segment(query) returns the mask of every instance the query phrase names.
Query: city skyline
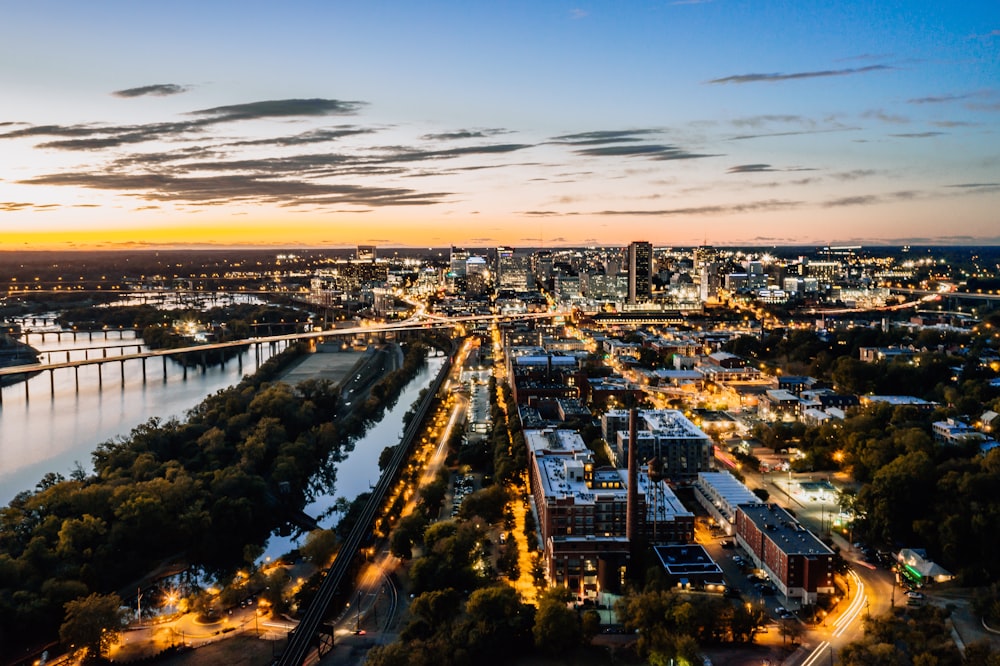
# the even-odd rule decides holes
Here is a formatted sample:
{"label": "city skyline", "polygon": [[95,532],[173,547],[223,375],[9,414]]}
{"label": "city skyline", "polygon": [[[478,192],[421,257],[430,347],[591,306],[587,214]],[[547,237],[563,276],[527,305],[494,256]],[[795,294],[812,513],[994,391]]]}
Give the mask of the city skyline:
{"label": "city skyline", "polygon": [[745,4],[718,0],[681,0],[628,6],[606,2],[411,5],[297,2],[284,6],[175,3],[170,10],[120,1],[86,6],[61,1],[8,7],[1,66],[0,141],[5,157],[0,175],[0,250],[196,246],[491,246],[623,245],[640,238],[657,245],[958,244],[1000,244],[996,214],[1000,180],[1000,86],[996,66],[1000,44],[1000,6],[944,6],[924,1],[851,6],[825,1]]}

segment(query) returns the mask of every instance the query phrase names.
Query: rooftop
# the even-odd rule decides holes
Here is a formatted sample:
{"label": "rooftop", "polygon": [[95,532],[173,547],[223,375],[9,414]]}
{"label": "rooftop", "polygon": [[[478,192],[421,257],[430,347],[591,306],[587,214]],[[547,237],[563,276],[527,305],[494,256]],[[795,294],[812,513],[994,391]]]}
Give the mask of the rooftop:
{"label": "rooftop", "polygon": [[782,551],[789,555],[825,555],[832,554],[831,550],[811,532],[798,523],[787,511],[775,504],[758,503],[752,504],[743,504],[738,507],[759,530]]}

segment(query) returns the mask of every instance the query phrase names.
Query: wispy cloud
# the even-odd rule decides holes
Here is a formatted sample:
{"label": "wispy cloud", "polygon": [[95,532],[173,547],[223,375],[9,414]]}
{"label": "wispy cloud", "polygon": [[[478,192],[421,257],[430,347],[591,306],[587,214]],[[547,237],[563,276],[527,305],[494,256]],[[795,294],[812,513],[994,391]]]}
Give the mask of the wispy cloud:
{"label": "wispy cloud", "polygon": [[748,164],[738,165],[731,167],[727,170],[727,173],[747,173],[770,172],[780,171],[774,168],[769,164],[756,163],[758,164]]}
{"label": "wispy cloud", "polygon": [[168,96],[180,94],[189,90],[190,87],[176,84],[156,84],[115,91],[111,95],[124,98],[132,98],[144,96]]}
{"label": "wispy cloud", "polygon": [[355,114],[367,104],[364,102],[317,98],[301,99],[268,100],[234,105],[216,107],[193,111],[188,114],[208,118],[213,122],[226,122],[267,118],[343,115]]}
{"label": "wispy cloud", "polygon": [[556,136],[550,140],[554,143],[562,143],[579,146],[590,145],[598,145],[644,141],[651,135],[661,134],[661,130],[653,129],[635,129],[631,130],[600,130]]}
{"label": "wispy cloud", "polygon": [[655,216],[669,217],[674,216],[715,214],[786,210],[801,207],[803,202],[783,200],[767,200],[740,204],[704,206],[653,210],[606,210],[595,213],[604,216],[640,216],[644,217]]}
{"label": "wispy cloud", "polygon": [[733,126],[738,127],[747,127],[756,128],[775,123],[791,123],[813,125],[813,120],[799,115],[783,114],[764,114],[761,115],[737,118],[730,121]]}
{"label": "wispy cloud", "polygon": [[679,148],[675,146],[655,144],[646,144],[644,145],[608,146],[582,149],[574,151],[578,155],[601,157],[619,157],[623,156],[632,157],[645,157],[657,160],[671,160],[694,159],[718,156],[717,155],[694,153]]}
{"label": "wispy cloud", "polygon": [[0,202],[0,211],[7,212],[11,212],[28,209],[31,209],[35,207],[35,203],[23,202],[13,202],[9,201],[7,202]]}
{"label": "wispy cloud", "polygon": [[487,129],[483,130],[460,130],[449,132],[424,134],[420,138],[424,140],[435,141],[445,141],[480,138],[489,138],[507,132],[507,130],[499,129]]}
{"label": "wispy cloud", "polygon": [[944,132],[932,131],[925,131],[923,132],[901,133],[890,134],[889,136],[900,138],[912,138],[917,139],[930,138],[946,134]]}
{"label": "wispy cloud", "polygon": [[867,67],[787,73],[753,73],[728,76],[707,81],[708,84],[739,84],[763,82],[775,82],[804,79],[854,75],[878,71],[885,71],[895,69],[885,65],[872,65]]}
{"label": "wispy cloud", "polygon": [[79,172],[43,175],[18,182],[24,184],[73,186],[101,190],[121,191],[146,202],[184,202],[202,205],[217,205],[236,202],[271,203],[286,206],[346,204],[367,207],[434,204],[442,202],[448,193],[423,193],[411,189],[322,183],[313,181],[272,178],[258,175],[231,174],[205,177],[175,176],[160,174],[127,174]]}
{"label": "wispy cloud", "polygon": [[257,119],[309,117],[353,114],[364,106],[365,102],[317,99],[304,99],[269,100],[193,111],[186,115],[200,116],[193,120],[118,126],[97,124],[57,125],[31,125],[0,134],[0,139],[52,136],[63,138],[39,144],[39,147],[67,150],[99,150],[160,139],[175,139],[187,135],[200,132],[212,126],[232,122]]}
{"label": "wispy cloud", "polygon": [[988,32],[980,34],[975,34],[969,35],[968,39],[989,40],[1000,36],[1000,29],[995,29]]}
{"label": "wispy cloud", "polygon": [[964,93],[960,94],[949,94],[907,99],[907,103],[916,105],[945,103],[964,100],[974,96],[976,93]]}
{"label": "wispy cloud", "polygon": [[945,187],[952,188],[956,188],[972,190],[995,190],[1000,189],[1000,182],[974,182],[970,183],[960,183],[948,185]]}
{"label": "wispy cloud", "polygon": [[579,8],[572,8],[569,13],[571,18],[575,20],[583,19],[589,16],[589,12],[583,9]]}
{"label": "wispy cloud", "polygon": [[909,118],[904,116],[887,113],[881,109],[873,109],[861,113],[862,117],[869,119],[875,119],[892,124],[906,124],[910,122]]}
{"label": "wispy cloud", "polygon": [[911,190],[904,190],[889,193],[879,194],[857,195],[837,198],[825,201],[820,204],[822,208],[829,208],[873,205],[891,202],[912,200],[923,196],[922,193]]}
{"label": "wispy cloud", "polygon": [[836,128],[797,130],[777,132],[764,132],[749,134],[744,134],[727,137],[727,140],[733,141],[758,139],[762,138],[807,135],[842,132],[849,131],[855,131],[859,129],[858,127],[836,127]]}

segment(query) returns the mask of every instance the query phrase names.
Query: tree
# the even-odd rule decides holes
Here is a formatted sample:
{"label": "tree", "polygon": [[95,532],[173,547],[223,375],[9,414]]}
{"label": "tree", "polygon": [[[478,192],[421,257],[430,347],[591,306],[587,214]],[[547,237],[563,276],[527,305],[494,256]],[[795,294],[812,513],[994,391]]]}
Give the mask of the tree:
{"label": "tree", "polygon": [[119,631],[125,623],[125,614],[122,608],[122,599],[116,594],[103,595],[94,593],[65,603],[65,617],[59,631],[60,639],[64,644],[84,649],[86,660],[93,661],[99,659],[109,647],[119,641]]}
{"label": "tree", "polygon": [[582,629],[579,617],[567,604],[572,598],[572,594],[564,586],[547,589],[540,597],[533,630],[535,646],[553,656],[573,649],[581,643]]}
{"label": "tree", "polygon": [[597,635],[600,631],[601,620],[600,615],[596,610],[588,610],[583,613],[581,626],[584,640],[589,642],[593,637]]}
{"label": "tree", "polygon": [[333,530],[318,529],[309,532],[304,543],[300,548],[300,552],[305,558],[313,563],[318,567],[323,569],[337,551],[339,547],[339,540],[336,534]]}

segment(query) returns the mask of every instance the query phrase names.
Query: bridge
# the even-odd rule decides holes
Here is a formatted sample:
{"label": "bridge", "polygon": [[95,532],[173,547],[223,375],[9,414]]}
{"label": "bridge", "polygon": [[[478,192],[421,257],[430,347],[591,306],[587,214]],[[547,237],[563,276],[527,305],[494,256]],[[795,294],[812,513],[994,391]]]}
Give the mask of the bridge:
{"label": "bridge", "polygon": [[[98,365],[98,388],[103,389],[103,366],[110,363],[118,363],[120,367],[120,383],[125,386],[125,362],[138,362],[142,364],[142,382],[147,380],[147,361],[161,359],[164,382],[167,377],[167,359],[171,357],[198,356],[203,370],[207,369],[210,357],[217,351],[219,362],[224,362],[227,350],[240,349],[253,346],[257,352],[257,365],[261,364],[259,350],[264,345],[270,345],[273,350],[285,348],[298,341],[320,341],[332,337],[379,335],[433,328],[449,328],[465,324],[499,320],[550,318],[566,314],[561,312],[509,315],[473,315],[449,318],[421,314],[399,322],[276,335],[158,350],[119,355],[115,356],[30,364],[0,368],[0,407],[3,403],[3,391],[10,388],[11,380],[26,379],[40,373],[49,372],[50,394],[55,395],[55,385],[54,374],[56,370],[73,369],[76,390],[79,390],[79,367]],[[30,398],[29,382],[24,381],[25,400]],[[188,365],[183,363],[183,378],[187,379]],[[238,354],[237,361],[242,369],[242,356]],[[122,345],[127,348],[134,345]]]}

